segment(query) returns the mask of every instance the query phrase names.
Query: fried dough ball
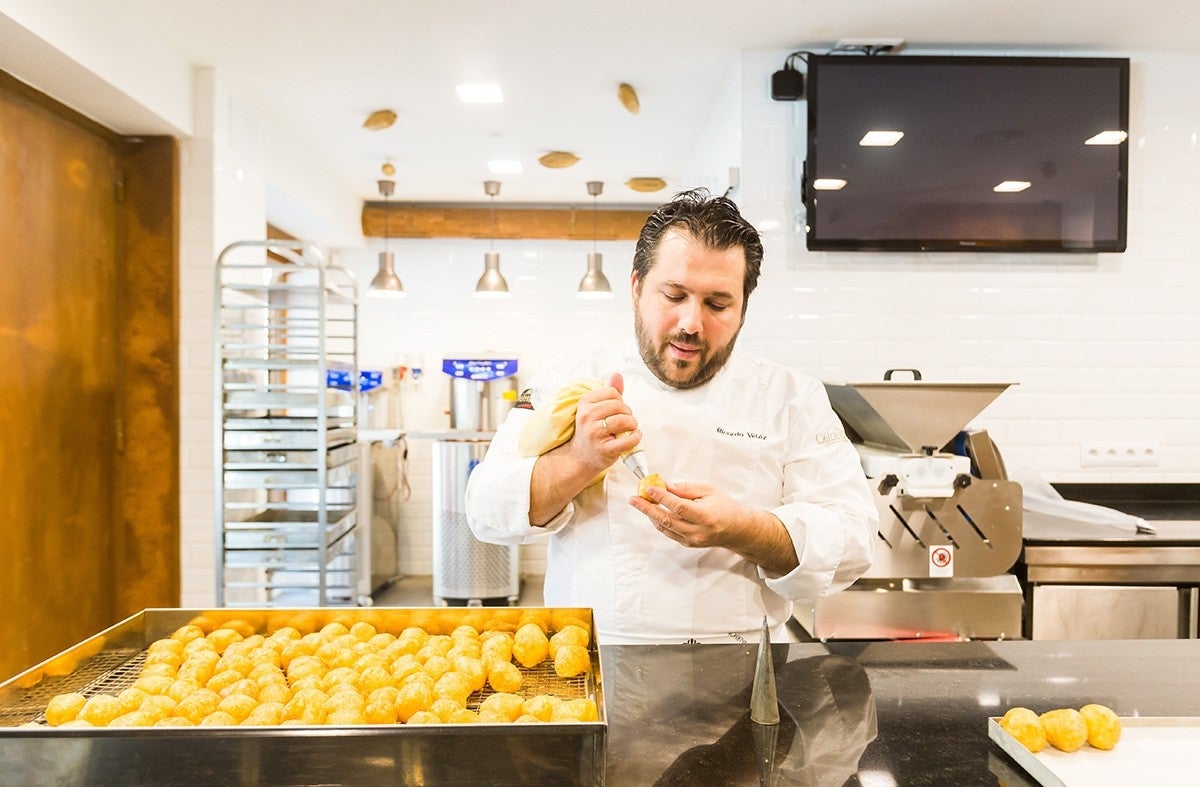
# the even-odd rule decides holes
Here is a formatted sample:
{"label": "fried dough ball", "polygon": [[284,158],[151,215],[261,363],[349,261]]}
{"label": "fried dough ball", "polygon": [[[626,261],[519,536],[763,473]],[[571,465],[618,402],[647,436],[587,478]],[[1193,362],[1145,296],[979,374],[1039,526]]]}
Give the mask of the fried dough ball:
{"label": "fried dough ball", "polygon": [[222,698],[233,694],[243,694],[253,697],[257,697],[260,690],[259,684],[247,678],[243,678],[221,689],[218,693]]}
{"label": "fried dough ball", "polygon": [[277,703],[282,704],[290,700],[292,692],[286,684],[276,683],[270,683],[262,686],[257,695],[257,699],[260,704],[264,704]]}
{"label": "fried dough ball", "polygon": [[487,675],[483,662],[477,658],[464,656],[454,659],[454,671],[464,675],[467,679],[472,692],[480,690],[486,685]]}
{"label": "fried dough ball", "polygon": [[580,698],[576,699],[565,700],[554,705],[551,721],[576,721],[585,722],[598,721],[598,710],[594,700],[587,698]]}
{"label": "fried dough ball", "polygon": [[165,695],[151,695],[145,699],[139,709],[143,712],[149,714],[157,719],[162,719],[170,716],[177,705],[176,701]]}
{"label": "fried dough ball", "polygon": [[227,650],[229,646],[236,642],[242,641],[244,637],[240,632],[232,628],[223,627],[215,630],[206,636],[206,640],[212,644],[214,649],[218,654],[222,654]]}
{"label": "fried dough ball", "polygon": [[396,706],[398,720],[407,723],[415,713],[429,710],[429,706],[433,703],[435,696],[431,687],[420,681],[411,681],[400,688]]}
{"label": "fried dough ball", "polygon": [[358,725],[367,724],[366,718],[363,710],[351,708],[341,708],[330,712],[326,717],[325,724],[336,726]]}
{"label": "fried dough ball", "polygon": [[495,691],[512,693],[519,689],[523,680],[522,674],[518,668],[510,662],[497,662],[491,664],[488,676],[488,683]]}
{"label": "fried dough ball", "polygon": [[221,711],[215,711],[196,722],[197,726],[237,726],[237,722],[229,713]]}
{"label": "fried dough ball", "polygon": [[399,690],[392,686],[385,686],[374,690],[367,697],[363,712],[366,723],[371,724],[394,724],[398,721],[397,710],[397,702],[399,698]]}
{"label": "fried dough ball", "polygon": [[525,700],[522,709],[522,714],[531,716],[540,721],[550,721],[552,717],[554,705],[561,701],[556,697],[550,695],[540,694]]}
{"label": "fried dough ball", "polygon": [[485,714],[495,714],[510,722],[514,720],[522,714],[525,699],[517,694],[505,692],[497,692],[484,699],[480,706],[481,719]]}
{"label": "fried dough ball", "polygon": [[571,678],[589,671],[591,666],[590,654],[583,646],[575,644],[565,644],[560,647],[554,660],[555,673],[561,678]]}
{"label": "fried dough ball", "polygon": [[144,691],[136,687],[130,686],[116,695],[118,700],[121,704],[124,713],[128,713],[141,708],[142,704],[150,695]]}
{"label": "fried dough ball", "polygon": [[151,654],[164,651],[176,653],[181,655],[183,652],[184,642],[178,639],[166,638],[156,640],[149,645],[146,653]]}
{"label": "fried dough ball", "polygon": [[378,632],[375,626],[365,621],[357,621],[349,628],[348,633],[360,641],[366,642],[376,635]]}
{"label": "fried dough ball", "polygon": [[360,675],[359,687],[362,692],[369,693],[379,688],[394,685],[394,679],[387,669],[381,666],[371,666],[363,670]]}
{"label": "fried dough ball", "polygon": [[517,630],[512,649],[513,656],[519,663],[527,668],[532,668],[546,659],[549,653],[549,642],[544,630],[535,621],[523,625]]}
{"label": "fried dough ball", "polygon": [[1042,750],[1046,744],[1046,733],[1040,717],[1033,710],[1023,707],[1014,707],[1007,711],[999,722],[999,726],[1031,752],[1036,753]]}
{"label": "fried dough ball", "polygon": [[434,692],[437,697],[453,699],[460,707],[465,707],[467,699],[472,692],[470,679],[461,673],[448,671],[436,680],[434,687]]}
{"label": "fried dough ball", "polygon": [[174,678],[158,675],[142,675],[136,679],[133,685],[151,695],[160,695],[165,694],[174,682]]}
{"label": "fried dough ball", "polygon": [[283,713],[284,720],[299,720],[306,724],[319,724],[323,723],[327,713],[324,706],[329,697],[321,690],[314,688],[299,689],[284,706]]}
{"label": "fried dough ball", "polygon": [[139,671],[139,676],[159,676],[168,678],[172,680],[177,676],[178,668],[166,663],[153,663],[145,666]]}
{"label": "fried dough ball", "polygon": [[356,690],[348,688],[343,688],[330,694],[324,704],[324,707],[327,713],[332,713],[337,710],[343,710],[352,709],[361,712],[365,706],[366,701]]}
{"label": "fried dough ball", "polygon": [[1047,742],[1053,746],[1065,752],[1072,752],[1076,750],[1086,742],[1088,737],[1088,727],[1080,712],[1072,708],[1065,708],[1052,710],[1042,714],[1041,719],[1046,735]]}
{"label": "fried dough ball", "polygon": [[550,637],[549,644],[549,654],[551,658],[555,658],[559,647],[566,644],[575,644],[586,648],[590,640],[590,633],[584,628],[575,624],[567,624]]}
{"label": "fried dough ball", "polygon": [[205,688],[200,688],[179,700],[172,715],[180,716],[200,724],[203,719],[216,711],[221,700],[220,695],[213,691]]}
{"label": "fried dough ball", "polygon": [[464,709],[464,706],[459,704],[453,699],[446,697],[439,697],[429,706],[429,711],[438,716],[441,722],[448,723],[453,713],[457,710]]}
{"label": "fried dough ball", "polygon": [[[45,711],[45,717],[48,724],[53,727],[58,726],[75,719],[86,703],[88,698],[77,692],[55,695],[49,702]],[[120,707],[124,708],[123,702]]]}
{"label": "fried dough ball", "polygon": [[248,717],[253,710],[259,705],[259,701],[255,698],[242,694],[232,694],[221,699],[217,707],[217,711],[224,711],[234,718],[235,722],[240,722]]}
{"label": "fried dough ball", "polygon": [[328,670],[324,662],[314,655],[302,655],[293,659],[287,669],[287,679],[293,686],[299,680],[305,677],[312,676],[323,678]]}
{"label": "fried dough ball", "polygon": [[204,637],[206,633],[203,629],[196,625],[191,624],[187,624],[175,630],[170,636],[171,639],[175,639],[184,644]]}
{"label": "fried dough ball", "polygon": [[260,703],[241,723],[242,726],[277,726],[283,721],[283,704],[276,702]]}
{"label": "fried dough ball", "polygon": [[1087,729],[1087,741],[1090,746],[1103,750],[1111,750],[1120,739],[1122,728],[1121,721],[1115,712],[1103,705],[1093,703],[1080,707],[1080,714],[1084,719]]}
{"label": "fried dough ball", "polygon": [[379,632],[368,640],[367,643],[373,653],[380,653],[393,643],[396,639],[396,636],[387,632]]}
{"label": "fried dough ball", "polygon": [[330,693],[334,693],[336,687],[343,686],[347,686],[356,690],[360,689],[361,677],[358,672],[349,667],[338,667],[331,670],[325,674],[323,681],[325,690]]}
{"label": "fried dough ball", "polygon": [[423,665],[423,671],[436,681],[443,675],[452,670],[452,663],[444,656],[431,656]]}
{"label": "fried dough ball", "polygon": [[149,727],[154,725],[157,720],[149,714],[139,710],[135,710],[123,714],[114,719],[109,723],[108,727]]}
{"label": "fried dough ball", "polygon": [[446,721],[453,724],[476,723],[480,722],[479,715],[475,712],[465,708],[460,708],[451,713]]}
{"label": "fried dough ball", "polygon": [[114,719],[121,715],[123,711],[120,701],[114,696],[102,694],[98,694],[88,698],[76,715],[76,719],[85,721],[96,727],[105,727]]}
{"label": "fried dough ball", "polygon": [[640,479],[638,485],[638,495],[646,499],[650,499],[646,494],[649,488],[656,487],[666,490],[666,484],[662,477],[657,473],[651,473],[644,478]]}
{"label": "fried dough ball", "polygon": [[340,622],[335,621],[325,624],[319,631],[323,640],[328,641],[332,640],[349,632],[348,627]]}
{"label": "fried dough ball", "polygon": [[179,679],[174,681],[164,694],[174,700],[178,703],[201,687],[201,684],[193,680]]}
{"label": "fried dough ball", "polygon": [[183,661],[182,649],[177,651],[162,649],[161,650],[148,652],[144,662],[146,666],[153,664],[166,664],[176,670],[182,665]]}

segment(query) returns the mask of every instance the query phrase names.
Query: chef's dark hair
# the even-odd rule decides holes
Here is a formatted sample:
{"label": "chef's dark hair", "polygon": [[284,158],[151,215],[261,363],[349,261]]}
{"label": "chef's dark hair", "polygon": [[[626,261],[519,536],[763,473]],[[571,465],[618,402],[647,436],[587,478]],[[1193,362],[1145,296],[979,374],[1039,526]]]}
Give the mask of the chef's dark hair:
{"label": "chef's dark hair", "polygon": [[698,188],[679,193],[669,202],[658,207],[645,222],[637,243],[633,260],[633,269],[640,289],[646,275],[653,266],[661,240],[669,229],[676,227],[683,229],[710,249],[721,251],[735,247],[742,248],[746,260],[743,289],[743,313],[750,295],[757,286],[763,254],[763,249],[758,232],[740,213],[735,203],[723,196],[713,197],[706,188]]}

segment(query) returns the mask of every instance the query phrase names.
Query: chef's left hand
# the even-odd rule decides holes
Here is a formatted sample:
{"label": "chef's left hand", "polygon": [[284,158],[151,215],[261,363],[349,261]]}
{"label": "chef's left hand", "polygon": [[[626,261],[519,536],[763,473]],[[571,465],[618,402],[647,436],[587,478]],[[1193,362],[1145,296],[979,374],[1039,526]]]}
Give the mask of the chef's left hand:
{"label": "chef's left hand", "polygon": [[630,504],[645,515],[660,533],[685,546],[692,548],[725,547],[771,572],[786,574],[798,565],[796,549],[787,530],[776,516],[769,512],[741,505],[717,487],[699,483],[668,484],[668,488],[650,487],[646,490],[647,499],[637,496],[630,499]]}
{"label": "chef's left hand", "polygon": [[739,521],[744,518],[744,508],[722,491],[708,485],[692,483],[670,484],[667,489],[652,486],[647,489],[648,500],[639,496],[631,498],[630,504],[644,514],[659,532],[685,546],[696,548],[723,546],[739,531]]}

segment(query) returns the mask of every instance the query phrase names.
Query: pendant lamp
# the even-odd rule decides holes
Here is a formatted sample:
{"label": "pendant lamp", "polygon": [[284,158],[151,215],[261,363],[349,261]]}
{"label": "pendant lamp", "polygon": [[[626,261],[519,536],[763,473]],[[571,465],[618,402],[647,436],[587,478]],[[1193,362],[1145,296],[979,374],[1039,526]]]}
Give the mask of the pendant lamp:
{"label": "pendant lamp", "polygon": [[613,294],[610,284],[602,270],[602,256],[596,249],[596,198],[601,194],[603,187],[603,181],[587,181],[588,192],[593,198],[592,218],[593,222],[593,251],[589,252],[586,272],[581,280],[576,294],[579,299],[605,299],[612,298]]}
{"label": "pendant lamp", "polygon": [[367,295],[376,298],[402,298],[406,296],[403,286],[394,269],[394,254],[388,250],[389,230],[388,220],[390,212],[387,205],[388,199],[394,191],[395,182],[391,180],[378,180],[379,193],[384,197],[385,205],[384,249],[379,255],[379,268],[368,288]]}
{"label": "pendant lamp", "polygon": [[499,253],[494,250],[495,220],[494,200],[500,189],[500,181],[484,181],[484,190],[491,200],[491,215],[492,229],[491,250],[485,253],[485,269],[477,283],[474,293],[475,298],[488,298],[493,299],[510,297],[508,286],[499,268]]}

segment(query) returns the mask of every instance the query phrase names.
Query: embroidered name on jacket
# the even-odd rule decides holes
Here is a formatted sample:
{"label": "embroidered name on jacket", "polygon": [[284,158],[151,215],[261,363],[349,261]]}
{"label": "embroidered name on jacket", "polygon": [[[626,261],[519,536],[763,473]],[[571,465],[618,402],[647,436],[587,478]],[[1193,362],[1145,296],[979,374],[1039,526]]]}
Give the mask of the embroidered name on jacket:
{"label": "embroidered name on jacket", "polygon": [[716,427],[717,433],[724,436],[762,440],[767,440],[767,435],[748,431],[730,431],[720,427]]}

